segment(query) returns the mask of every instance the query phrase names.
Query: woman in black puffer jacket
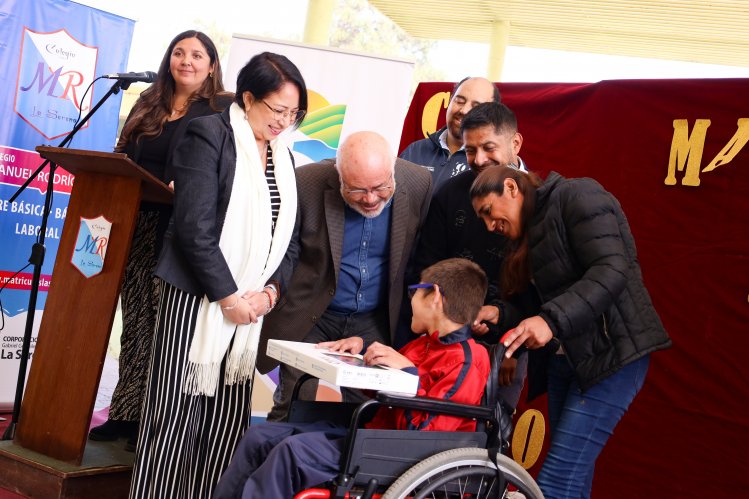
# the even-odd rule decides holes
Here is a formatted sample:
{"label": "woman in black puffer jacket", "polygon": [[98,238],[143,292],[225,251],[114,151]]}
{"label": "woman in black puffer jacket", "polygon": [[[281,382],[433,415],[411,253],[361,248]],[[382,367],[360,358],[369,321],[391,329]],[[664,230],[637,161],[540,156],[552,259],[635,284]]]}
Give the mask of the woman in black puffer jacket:
{"label": "woman in black puffer jacket", "polygon": [[595,461],[616,425],[643,384],[651,352],[669,347],[671,342],[653,306],[643,281],[630,228],[618,201],[593,179],[566,179],[552,172],[544,183],[533,173],[527,174],[512,168],[498,166],[485,169],[472,184],[471,195],[474,208],[489,229],[516,241],[514,252],[505,259],[502,275],[504,292],[521,290],[533,280],[543,303],[539,315],[524,320],[503,338],[509,354],[522,345],[534,350],[544,347],[549,354],[543,357],[547,373],[542,379],[530,378],[530,394],[548,391],[548,416],[552,435],[551,446],[538,477],[538,483],[547,498],[590,496]]}

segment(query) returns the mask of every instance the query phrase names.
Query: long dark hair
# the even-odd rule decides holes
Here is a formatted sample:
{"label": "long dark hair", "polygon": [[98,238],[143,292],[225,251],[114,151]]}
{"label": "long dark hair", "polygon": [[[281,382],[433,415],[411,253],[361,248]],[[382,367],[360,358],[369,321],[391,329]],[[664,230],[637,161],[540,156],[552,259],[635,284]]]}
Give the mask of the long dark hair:
{"label": "long dark hair", "polygon": [[255,100],[260,100],[279,89],[284,83],[288,82],[296,86],[299,93],[299,111],[302,111],[295,120],[293,124],[294,128],[298,127],[303,120],[308,108],[308,102],[306,84],[298,68],[285,56],[269,52],[263,52],[252,57],[248,63],[238,73],[236,86],[235,101],[241,108],[245,108],[243,97],[244,92],[249,91]]}
{"label": "long dark hair", "polygon": [[500,282],[503,296],[507,297],[521,292],[527,289],[531,277],[528,256],[528,243],[527,228],[535,209],[536,197],[536,189],[543,184],[539,176],[531,172],[526,173],[517,169],[505,166],[490,166],[481,172],[474,181],[470,190],[471,199],[483,198],[491,193],[501,196],[504,191],[504,181],[509,178],[514,180],[523,196],[523,203],[521,209],[521,233],[517,241],[511,241],[511,251],[503,259]]}
{"label": "long dark hair", "polygon": [[212,40],[202,32],[193,30],[188,30],[177,35],[170,43],[160,64],[156,80],[149,88],[142,92],[133,108],[121,134],[115,150],[121,152],[130,141],[138,141],[144,137],[158,136],[161,132],[164,124],[171,113],[172,101],[175,91],[176,83],[170,71],[171,55],[177,43],[184,39],[191,38],[197,38],[205,48],[213,69],[200,88],[189,97],[186,104],[187,108],[194,102],[200,99],[207,99],[211,108],[216,111],[220,111],[215,100],[217,95],[225,94],[222,79],[222,72],[216,47]]}

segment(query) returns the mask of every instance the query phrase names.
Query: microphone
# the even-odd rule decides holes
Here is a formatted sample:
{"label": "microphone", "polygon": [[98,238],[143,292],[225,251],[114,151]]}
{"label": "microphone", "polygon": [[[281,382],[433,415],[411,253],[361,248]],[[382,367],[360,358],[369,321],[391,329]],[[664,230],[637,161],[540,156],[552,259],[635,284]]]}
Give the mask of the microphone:
{"label": "microphone", "polygon": [[157,77],[157,73],[150,71],[144,71],[146,72],[134,73],[136,72],[120,73],[116,73],[103,75],[102,77],[108,79],[114,79],[122,81],[131,82],[142,82],[151,83],[155,81]]}

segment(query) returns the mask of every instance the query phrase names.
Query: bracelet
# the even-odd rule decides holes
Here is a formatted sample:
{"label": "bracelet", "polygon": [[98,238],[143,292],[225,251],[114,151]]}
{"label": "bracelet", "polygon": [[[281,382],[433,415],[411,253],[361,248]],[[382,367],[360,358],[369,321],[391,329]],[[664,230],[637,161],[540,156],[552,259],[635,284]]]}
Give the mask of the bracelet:
{"label": "bracelet", "polygon": [[267,284],[263,289],[265,290],[263,291],[268,290],[269,293],[272,293],[272,308],[273,306],[274,308],[278,301],[278,292],[276,288],[273,284]]}
{"label": "bracelet", "polygon": [[235,296],[235,303],[230,306],[222,306],[221,309],[224,310],[231,310],[235,308],[238,304],[239,302],[239,298],[237,295],[233,295]]}
{"label": "bracelet", "polygon": [[267,296],[268,300],[268,305],[265,314],[267,314],[272,310],[274,306],[274,302],[270,292],[265,288],[264,288],[262,292]]}

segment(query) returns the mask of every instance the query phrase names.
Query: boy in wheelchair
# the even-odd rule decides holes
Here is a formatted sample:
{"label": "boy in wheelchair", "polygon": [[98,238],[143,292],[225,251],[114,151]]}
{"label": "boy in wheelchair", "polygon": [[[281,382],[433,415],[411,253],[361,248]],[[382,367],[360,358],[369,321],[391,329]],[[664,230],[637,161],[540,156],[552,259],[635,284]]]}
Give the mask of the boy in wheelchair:
{"label": "boy in wheelchair", "polygon": [[[480,404],[490,369],[488,352],[471,338],[471,323],[483,304],[487,288],[487,278],[479,266],[468,260],[455,258],[436,263],[422,272],[420,284],[409,286],[413,315],[411,327],[414,333],[422,335],[409,343],[398,352],[390,347],[377,343],[367,346],[363,359],[369,365],[383,365],[408,371],[419,376],[418,395],[474,405]],[[300,490],[333,479],[338,473],[347,428],[323,421],[312,423],[266,423],[251,427],[240,442],[230,464],[214,491],[214,498],[290,498]],[[381,407],[366,427],[408,430],[441,431],[475,431],[476,420],[463,417],[431,414],[427,412]],[[335,351],[358,353],[365,349],[361,338],[353,337],[319,344]]]}

